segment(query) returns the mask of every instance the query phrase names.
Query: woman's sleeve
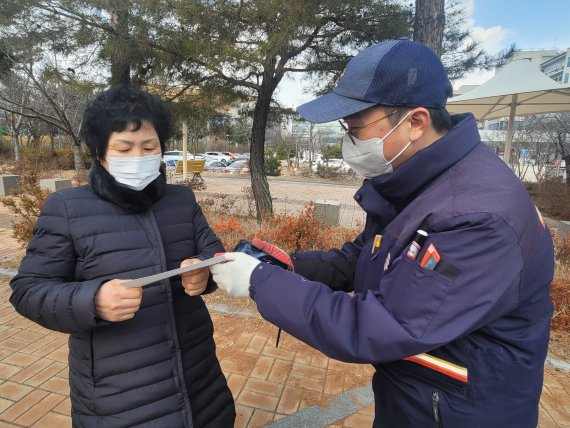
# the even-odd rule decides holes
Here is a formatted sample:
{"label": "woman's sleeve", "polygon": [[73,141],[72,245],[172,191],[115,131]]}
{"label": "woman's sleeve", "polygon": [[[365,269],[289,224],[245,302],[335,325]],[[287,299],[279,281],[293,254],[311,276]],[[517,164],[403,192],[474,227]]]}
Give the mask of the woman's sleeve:
{"label": "woman's sleeve", "polygon": [[103,280],[74,281],[77,254],[69,230],[69,226],[64,199],[56,193],[49,196],[42,208],[33,232],[33,237],[29,244],[16,276],[9,282],[12,289],[10,302],[21,315],[49,329],[69,333],[78,333],[94,327],[96,323],[95,295]]}
{"label": "woman's sleeve", "polygon": [[[195,234],[194,238],[196,243],[197,253],[196,258],[203,260],[213,257],[217,253],[224,252],[225,250],[221,242],[215,233],[210,227],[199,204],[195,199],[194,195],[192,193],[192,197],[194,204],[193,217],[192,221],[194,226]],[[206,289],[202,294],[208,294],[216,290],[217,286],[210,275]]]}

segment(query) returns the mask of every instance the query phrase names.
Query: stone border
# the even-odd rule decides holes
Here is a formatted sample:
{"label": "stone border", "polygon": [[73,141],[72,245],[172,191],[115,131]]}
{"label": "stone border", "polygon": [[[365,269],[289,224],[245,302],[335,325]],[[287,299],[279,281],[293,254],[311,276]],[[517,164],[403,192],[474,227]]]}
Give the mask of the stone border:
{"label": "stone border", "polygon": [[558,231],[557,236],[557,240],[561,240],[570,233],[570,221],[560,221],[552,219],[547,217],[543,217],[549,228],[557,228]]}

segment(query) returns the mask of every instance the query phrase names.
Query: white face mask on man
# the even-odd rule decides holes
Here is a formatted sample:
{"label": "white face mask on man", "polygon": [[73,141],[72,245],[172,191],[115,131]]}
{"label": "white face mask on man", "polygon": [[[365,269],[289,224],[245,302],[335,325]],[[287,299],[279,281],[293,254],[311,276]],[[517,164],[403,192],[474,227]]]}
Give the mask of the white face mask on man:
{"label": "white face mask on man", "polygon": [[384,154],[384,141],[408,116],[412,112],[408,112],[383,138],[374,138],[363,141],[347,133],[343,136],[342,147],[343,158],[352,169],[359,175],[365,178],[371,178],[387,174],[393,172],[392,162],[398,158],[411,144],[411,139],[394,158],[388,161]]}
{"label": "white face mask on man", "polygon": [[109,156],[107,157],[109,173],[113,176],[116,181],[132,189],[139,191],[143,189],[160,175],[161,154],[138,157],[117,157]]}

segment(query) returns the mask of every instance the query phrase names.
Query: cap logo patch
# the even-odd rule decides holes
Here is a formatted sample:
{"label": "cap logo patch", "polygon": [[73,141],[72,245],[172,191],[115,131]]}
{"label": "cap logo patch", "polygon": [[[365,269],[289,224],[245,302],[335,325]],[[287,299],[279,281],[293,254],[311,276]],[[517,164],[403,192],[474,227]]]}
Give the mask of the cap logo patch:
{"label": "cap logo patch", "polygon": [[417,69],[415,68],[413,68],[409,70],[408,75],[408,86],[412,86],[415,84],[417,77]]}

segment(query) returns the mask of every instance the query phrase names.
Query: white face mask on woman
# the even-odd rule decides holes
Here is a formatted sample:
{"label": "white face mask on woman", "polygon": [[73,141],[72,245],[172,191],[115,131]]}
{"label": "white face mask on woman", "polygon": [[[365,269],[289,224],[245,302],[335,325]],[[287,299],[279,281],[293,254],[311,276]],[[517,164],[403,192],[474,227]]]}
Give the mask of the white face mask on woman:
{"label": "white face mask on woman", "polygon": [[359,175],[365,178],[371,178],[393,172],[392,162],[398,158],[411,144],[411,139],[395,157],[388,162],[384,154],[384,141],[407,117],[412,112],[408,112],[383,138],[374,138],[363,141],[347,133],[343,136],[342,145],[343,158],[352,169]]}
{"label": "white face mask on woman", "polygon": [[116,181],[132,189],[139,191],[143,189],[160,175],[161,154],[138,157],[107,157],[109,173],[113,176]]}

